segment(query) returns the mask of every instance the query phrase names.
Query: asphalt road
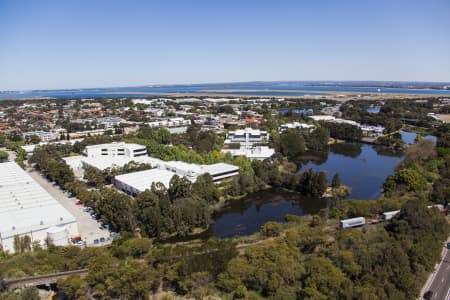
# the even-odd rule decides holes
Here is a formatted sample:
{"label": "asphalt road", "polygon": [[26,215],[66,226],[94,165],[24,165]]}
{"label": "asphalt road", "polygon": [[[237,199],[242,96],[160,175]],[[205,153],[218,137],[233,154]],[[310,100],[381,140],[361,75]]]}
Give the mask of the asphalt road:
{"label": "asphalt road", "polygon": [[[28,172],[32,178],[38,183],[52,196],[65,208],[74,216],[77,222],[78,226],[78,230],[83,241],[85,241],[87,246],[94,246],[94,240],[101,237],[108,238],[110,234],[108,230],[101,228],[99,223],[95,220],[91,218],[90,214],[84,211],[82,205],[75,205],[76,199],[74,198],[69,198],[63,191],[59,189],[54,186],[37,172],[35,171]],[[99,246],[102,244],[100,242],[99,244],[95,244],[95,246]]]}
{"label": "asphalt road", "polygon": [[450,250],[446,250],[440,265],[434,276],[432,281],[428,289],[433,292],[432,300],[450,300]]}

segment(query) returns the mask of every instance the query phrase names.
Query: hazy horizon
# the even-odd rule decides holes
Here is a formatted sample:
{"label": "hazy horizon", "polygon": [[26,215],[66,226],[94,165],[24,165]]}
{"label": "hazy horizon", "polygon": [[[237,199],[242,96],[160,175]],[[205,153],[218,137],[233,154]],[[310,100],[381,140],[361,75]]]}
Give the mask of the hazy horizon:
{"label": "hazy horizon", "polygon": [[205,82],[183,83],[173,83],[169,84],[163,83],[153,83],[130,85],[121,85],[82,87],[66,87],[54,89],[45,88],[33,89],[7,90],[0,90],[0,92],[18,92],[33,91],[37,91],[68,90],[101,89],[120,88],[132,88],[147,87],[168,86],[213,85],[232,84],[273,83],[315,83],[319,84],[330,83],[371,83],[374,88],[376,83],[397,83],[436,84],[441,84],[445,85],[450,84],[450,81],[447,82],[443,81],[406,81],[396,80],[392,81],[386,80],[267,80],[269,81],[261,80],[254,80],[252,81],[214,82]]}

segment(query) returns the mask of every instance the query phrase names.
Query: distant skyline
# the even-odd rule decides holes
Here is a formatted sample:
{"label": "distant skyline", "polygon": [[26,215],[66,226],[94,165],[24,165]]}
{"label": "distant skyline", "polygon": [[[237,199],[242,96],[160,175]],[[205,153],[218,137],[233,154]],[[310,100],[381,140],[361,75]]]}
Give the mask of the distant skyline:
{"label": "distant skyline", "polygon": [[125,86],[139,86],[153,84],[183,84],[258,81],[409,81],[450,82],[450,0],[424,1],[420,0],[334,1],[330,0],[304,1],[141,1],[100,0],[32,1],[0,0],[0,90],[56,89]]}

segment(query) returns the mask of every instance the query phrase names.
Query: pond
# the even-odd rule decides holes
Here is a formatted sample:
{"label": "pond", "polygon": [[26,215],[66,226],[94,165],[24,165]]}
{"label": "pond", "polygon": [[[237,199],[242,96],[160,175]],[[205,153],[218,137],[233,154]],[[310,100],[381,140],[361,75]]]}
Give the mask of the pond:
{"label": "pond", "polygon": [[348,198],[353,199],[377,199],[381,194],[381,189],[387,176],[393,174],[397,165],[399,164],[403,157],[402,153],[398,153],[392,152],[384,148],[366,144],[352,143],[342,143],[330,145],[330,152],[319,154],[315,153],[309,156],[305,156],[300,171],[305,171],[309,169],[316,171],[325,171],[330,183],[335,173],[339,173],[342,183],[347,186],[351,187],[352,191]]}
{"label": "pond", "polygon": [[[403,153],[395,153],[386,148],[366,144],[354,143],[342,143],[329,146],[331,151],[323,153],[312,153],[305,155],[299,163],[303,165],[299,170],[304,171],[311,168],[316,171],[326,171],[330,183],[334,173],[339,172],[342,183],[351,187],[352,191],[349,197],[355,199],[376,199],[380,196],[382,186],[387,176],[393,174],[396,167],[403,157]],[[270,221],[284,222],[286,214],[301,215],[317,213],[321,209],[327,206],[328,200],[308,198],[295,193],[289,193],[277,189],[250,194],[244,201],[231,201],[229,205],[214,216],[214,222],[204,236],[214,236],[220,238],[249,235],[260,230],[261,226]]]}
{"label": "pond", "polygon": [[236,236],[243,236],[250,235],[260,230],[262,225],[270,221],[285,222],[285,215],[290,214],[299,216],[316,214],[322,209],[330,206],[330,201],[322,198],[320,199],[305,197],[297,193],[287,192],[280,189],[270,189],[248,195],[245,199],[228,201],[228,205],[213,215],[213,222],[207,230],[200,233],[183,237],[174,236],[162,241],[166,243],[183,242],[200,239],[205,240],[212,237],[223,238],[228,238]]}
{"label": "pond", "polygon": [[[407,144],[414,144],[417,134],[418,133],[412,132],[400,131],[400,133],[402,137],[402,141]],[[422,137],[426,140],[430,140],[436,143],[437,139],[437,137],[432,135],[426,135]]]}
{"label": "pond", "polygon": [[250,235],[260,230],[262,225],[269,221],[284,222],[286,213],[301,216],[307,214],[315,214],[321,209],[327,207],[327,200],[321,199],[308,198],[295,193],[290,193],[279,190],[267,190],[249,195],[245,200],[231,201],[229,206],[214,216],[214,222],[209,230],[211,235],[220,238],[226,238],[236,236]]}
{"label": "pond", "polygon": [[381,107],[369,107],[368,109],[367,107],[367,112],[369,113],[376,114],[380,112],[381,111]]}
{"label": "pond", "polygon": [[[394,174],[396,166],[403,160],[403,153],[395,152],[385,147],[356,143],[341,143],[330,145],[329,152],[317,153],[309,153],[303,156],[299,162],[301,172],[311,168],[315,171],[325,171],[330,183],[335,173],[339,172],[342,183],[351,187],[352,191],[348,198],[353,199],[375,200],[381,195],[381,190],[387,176]],[[309,198],[296,194],[274,189],[251,194],[244,200],[230,202],[229,206],[223,209],[213,217],[214,222],[206,233],[202,237],[214,236],[220,238],[249,235],[260,230],[261,226],[270,221],[284,222],[286,214],[300,215],[313,214],[328,206],[328,200]],[[416,133],[402,132],[402,137],[406,143],[410,140],[413,144]],[[425,136],[424,138],[436,141],[435,136]]]}

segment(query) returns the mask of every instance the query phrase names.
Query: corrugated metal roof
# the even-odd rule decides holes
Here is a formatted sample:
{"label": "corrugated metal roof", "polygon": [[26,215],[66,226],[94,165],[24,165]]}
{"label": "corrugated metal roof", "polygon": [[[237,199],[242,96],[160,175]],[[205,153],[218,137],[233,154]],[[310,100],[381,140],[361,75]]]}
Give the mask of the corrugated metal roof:
{"label": "corrugated metal roof", "polygon": [[127,185],[132,187],[141,192],[151,188],[152,183],[160,182],[168,188],[170,181],[175,174],[175,173],[166,170],[156,169],[147,170],[115,176],[115,180],[123,183]]}
{"label": "corrugated metal roof", "polygon": [[0,185],[0,232],[4,238],[4,234],[19,234],[25,231],[36,230],[70,222],[74,222],[75,218],[60,204],[37,183],[22,169],[14,162],[0,163],[0,178],[2,178]]}

